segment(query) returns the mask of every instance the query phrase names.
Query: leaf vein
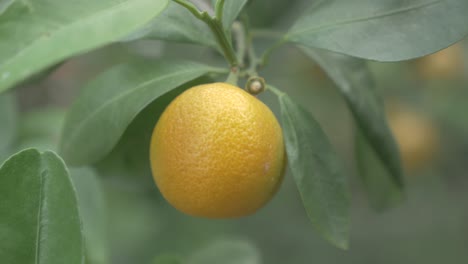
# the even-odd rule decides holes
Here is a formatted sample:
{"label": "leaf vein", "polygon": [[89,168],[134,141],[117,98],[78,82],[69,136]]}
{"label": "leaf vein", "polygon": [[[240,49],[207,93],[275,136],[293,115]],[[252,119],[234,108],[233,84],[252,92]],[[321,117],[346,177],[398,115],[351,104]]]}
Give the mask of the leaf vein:
{"label": "leaf vein", "polygon": [[116,9],[120,9],[121,6],[123,10],[124,7],[133,3],[130,1],[125,2],[121,2],[108,8],[104,10],[98,10],[86,16],[82,19],[79,19],[71,23],[62,26],[58,28],[53,32],[49,34],[39,34],[38,37],[32,40],[31,43],[24,48],[2,64],[0,64],[1,67],[5,67],[7,66],[18,57],[22,55],[34,47],[36,43],[37,43],[43,39],[48,39],[52,38],[52,35],[56,35],[60,33],[69,28],[73,28],[77,24],[81,22],[85,24],[89,24],[96,20],[97,18],[102,19],[102,17],[112,15]]}
{"label": "leaf vein", "polygon": [[445,0],[434,0],[434,1],[406,7],[397,9],[387,12],[383,12],[383,13],[365,17],[351,19],[347,20],[339,21],[333,24],[320,26],[314,29],[313,27],[307,28],[297,31],[291,33],[285,36],[286,39],[291,39],[293,36],[302,34],[306,32],[310,34],[321,31],[325,29],[332,28],[337,26],[361,22],[365,21],[369,21],[397,14],[403,13],[410,12],[414,10],[427,7],[432,5],[439,4]]}
{"label": "leaf vein", "polygon": [[199,69],[195,70],[188,70],[181,72],[182,71],[177,71],[174,73],[157,78],[146,81],[137,86],[133,89],[126,90],[126,91],[112,98],[108,101],[101,105],[89,114],[87,118],[82,121],[76,128],[70,136],[69,140],[65,141],[68,143],[64,149],[68,149],[69,145],[73,142],[75,138],[86,124],[96,116],[104,109],[108,106],[116,102],[130,94],[134,93],[138,91],[143,88],[144,88],[153,83],[162,81],[165,79],[171,78],[178,75],[185,74],[192,72],[196,72],[198,71],[203,72]]}
{"label": "leaf vein", "polygon": [[44,201],[44,189],[43,185],[45,184],[45,177],[44,172],[41,172],[40,177],[39,175],[40,180],[39,182],[40,186],[39,195],[39,203],[37,215],[37,221],[36,238],[35,259],[35,263],[37,264],[39,263],[40,253],[41,248],[40,247],[41,239],[40,239],[42,231],[42,225],[41,221],[43,212]]}

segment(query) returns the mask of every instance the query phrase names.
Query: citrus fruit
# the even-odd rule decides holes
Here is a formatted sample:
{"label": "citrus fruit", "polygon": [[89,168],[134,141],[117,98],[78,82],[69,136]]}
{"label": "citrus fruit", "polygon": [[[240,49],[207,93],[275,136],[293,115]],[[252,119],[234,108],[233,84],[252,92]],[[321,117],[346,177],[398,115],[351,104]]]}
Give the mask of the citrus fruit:
{"label": "citrus fruit", "polygon": [[282,130],[274,115],[267,106],[255,97],[235,86],[224,83],[213,83],[191,87],[172,101],[162,114],[153,132],[150,149],[150,158],[153,177],[162,195],[172,206],[189,215],[211,218],[228,218],[249,215],[263,206],[273,195],[280,185],[284,171],[285,155]]}
{"label": "citrus fruit", "polygon": [[439,139],[437,131],[432,122],[427,117],[404,106],[400,105],[398,109],[389,113],[389,123],[400,150],[404,167],[409,172],[414,172],[423,168],[433,161],[436,154],[439,148]]}

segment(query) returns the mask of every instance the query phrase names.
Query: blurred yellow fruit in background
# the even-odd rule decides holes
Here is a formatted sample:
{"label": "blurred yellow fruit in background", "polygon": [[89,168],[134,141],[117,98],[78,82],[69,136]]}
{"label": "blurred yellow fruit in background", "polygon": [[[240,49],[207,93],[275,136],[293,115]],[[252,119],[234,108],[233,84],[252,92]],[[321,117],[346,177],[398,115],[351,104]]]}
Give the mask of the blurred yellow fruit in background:
{"label": "blurred yellow fruit in background", "polygon": [[444,79],[457,78],[463,76],[463,69],[464,65],[463,60],[463,49],[461,44],[455,44],[445,49],[430,55],[421,58],[416,61],[416,65],[419,76],[424,79]]}
{"label": "blurred yellow fruit in background", "polygon": [[284,171],[285,161],[285,152],[281,127],[270,109],[258,99],[241,89],[226,83],[213,83],[193,87],[181,94],[167,107],[157,124],[152,136],[150,155],[151,165],[154,179],[162,194],[169,203],[179,210],[189,215],[213,218],[222,218],[239,217],[253,213],[269,201],[280,185]]}
{"label": "blurred yellow fruit in background", "polygon": [[410,173],[414,172],[425,167],[433,161],[439,149],[439,136],[436,128],[428,117],[411,109],[407,106],[399,104],[398,105],[392,104],[388,116],[389,124],[399,147],[404,167]]}

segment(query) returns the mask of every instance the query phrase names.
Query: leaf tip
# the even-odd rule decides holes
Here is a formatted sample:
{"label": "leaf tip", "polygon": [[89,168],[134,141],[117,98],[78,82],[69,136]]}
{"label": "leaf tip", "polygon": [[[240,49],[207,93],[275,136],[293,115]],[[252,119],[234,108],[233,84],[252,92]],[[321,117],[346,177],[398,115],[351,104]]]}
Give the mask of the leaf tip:
{"label": "leaf tip", "polygon": [[347,227],[341,235],[333,234],[323,234],[323,236],[325,239],[327,241],[332,245],[342,250],[348,250],[349,248],[349,239],[348,230]]}
{"label": "leaf tip", "polygon": [[342,250],[343,250],[347,251],[349,248],[349,243],[348,239],[342,239],[344,240],[332,242],[336,247]]}

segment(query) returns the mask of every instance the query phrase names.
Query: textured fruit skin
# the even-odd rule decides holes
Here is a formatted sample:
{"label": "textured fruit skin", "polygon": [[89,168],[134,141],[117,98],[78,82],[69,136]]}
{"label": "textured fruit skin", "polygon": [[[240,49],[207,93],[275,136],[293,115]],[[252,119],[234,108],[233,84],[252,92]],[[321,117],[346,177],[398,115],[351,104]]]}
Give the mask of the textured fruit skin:
{"label": "textured fruit skin", "polygon": [[213,83],[193,87],[178,96],[164,111],[153,132],[150,150],[150,157],[153,177],[161,193],[169,203],[179,210],[190,215],[211,218],[225,218],[238,217],[252,214],[268,202],[280,185],[284,173],[285,155],[282,131],[275,117],[268,107],[256,98],[239,88],[225,83]]}

